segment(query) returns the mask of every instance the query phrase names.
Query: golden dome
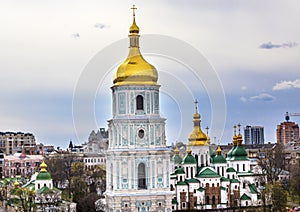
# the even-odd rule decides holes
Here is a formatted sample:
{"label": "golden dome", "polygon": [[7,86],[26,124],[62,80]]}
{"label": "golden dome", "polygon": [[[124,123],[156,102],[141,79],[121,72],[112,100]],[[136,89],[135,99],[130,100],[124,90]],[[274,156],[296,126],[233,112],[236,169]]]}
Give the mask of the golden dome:
{"label": "golden dome", "polygon": [[40,171],[43,172],[47,172],[47,170],[46,167],[47,169],[47,164],[43,161],[45,160],[43,160],[40,166]]}
{"label": "golden dome", "polygon": [[19,182],[16,180],[14,183],[14,187],[18,187],[19,186]]}
{"label": "golden dome", "polygon": [[129,34],[130,42],[129,53],[127,57],[123,63],[119,66],[113,80],[114,85],[135,85],[139,84],[146,85],[157,85],[158,75],[156,68],[145,60],[141,54],[139,47],[139,28],[136,24],[135,19],[135,15],[134,10],[136,9],[133,4],[133,18],[133,23],[129,29],[130,35]]}
{"label": "golden dome", "polygon": [[[209,145],[207,135],[201,130],[200,121],[201,123],[200,115],[197,110],[197,104],[196,106],[196,111],[194,115],[193,116],[194,128],[192,132],[189,137],[189,145],[194,146],[196,146]],[[196,104],[199,102],[195,101],[195,105]]]}
{"label": "golden dome", "polygon": [[221,155],[222,150],[221,149],[219,145],[216,151],[217,155]]}

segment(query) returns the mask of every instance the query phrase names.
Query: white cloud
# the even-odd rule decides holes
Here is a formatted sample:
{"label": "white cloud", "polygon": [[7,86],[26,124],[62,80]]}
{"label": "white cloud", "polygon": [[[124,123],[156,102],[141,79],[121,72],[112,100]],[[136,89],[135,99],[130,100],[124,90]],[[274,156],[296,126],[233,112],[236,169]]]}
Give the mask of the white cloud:
{"label": "white cloud", "polygon": [[242,90],[246,90],[248,88],[246,86],[242,86],[241,88]]}
{"label": "white cloud", "polygon": [[76,39],[79,39],[80,38],[80,34],[79,33],[75,33],[70,36]]}
{"label": "white cloud", "polygon": [[275,100],[275,97],[267,93],[262,93],[256,96],[253,96],[249,98],[251,102],[252,101],[271,101]]}
{"label": "white cloud", "polygon": [[268,43],[264,43],[259,46],[259,48],[267,49],[280,48],[292,48],[297,46],[298,44],[294,42],[288,42],[280,44],[274,44],[271,42],[266,42]]}
{"label": "white cloud", "polygon": [[282,81],[278,83],[275,84],[272,89],[275,90],[282,90],[294,88],[300,88],[300,79],[297,79],[293,81]]}
{"label": "white cloud", "polygon": [[97,23],[93,26],[96,28],[101,29],[108,28],[109,26],[105,24],[99,23]]}
{"label": "white cloud", "polygon": [[241,98],[240,96],[240,101],[245,102],[247,102],[247,98],[243,96]]}

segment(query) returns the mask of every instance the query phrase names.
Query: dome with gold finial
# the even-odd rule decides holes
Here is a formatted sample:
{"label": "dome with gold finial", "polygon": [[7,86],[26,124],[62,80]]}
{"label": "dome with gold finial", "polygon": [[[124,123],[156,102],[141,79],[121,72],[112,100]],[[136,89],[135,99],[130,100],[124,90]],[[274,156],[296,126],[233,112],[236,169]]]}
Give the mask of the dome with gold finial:
{"label": "dome with gold finial", "polygon": [[223,157],[221,148],[219,145],[216,151],[216,156],[212,158],[212,161],[214,164],[219,163],[227,163],[226,159]]}
{"label": "dome with gold finial", "polygon": [[196,164],[197,162],[194,156],[190,153],[192,153],[192,150],[191,149],[188,145],[187,154],[184,158],[182,163],[185,164]]}
{"label": "dome with gold finial", "polygon": [[136,23],[135,18],[135,10],[137,9],[133,4],[133,18],[133,22],[129,30],[129,36],[130,42],[129,53],[127,57],[123,63],[119,66],[113,80],[114,85],[140,85],[138,84],[145,85],[157,85],[158,75],[156,68],[145,60],[142,55],[139,48],[139,28]]}
{"label": "dome with gold finial", "polygon": [[233,141],[233,146],[227,154],[227,160],[230,160],[232,156],[232,154],[237,145],[237,140],[238,138],[236,134],[236,125],[233,126],[234,130],[233,140],[232,143]]}
{"label": "dome with gold finial", "polygon": [[40,166],[40,171],[38,175],[36,176],[36,180],[48,180],[52,179],[50,174],[47,170],[46,167],[47,169],[47,164],[43,161],[45,160],[43,160]]}
{"label": "dome with gold finial", "polygon": [[177,144],[175,150],[175,155],[173,156],[173,160],[175,164],[180,164],[182,161],[182,159],[179,154],[179,150],[177,146]]}
{"label": "dome with gold finial", "polygon": [[209,145],[207,141],[208,141],[207,135],[201,130],[201,126],[200,124],[201,120],[199,112],[198,114],[197,103],[198,103],[196,99],[195,104],[195,113],[193,116],[194,128],[192,132],[189,137],[189,145],[194,146],[196,146]]}

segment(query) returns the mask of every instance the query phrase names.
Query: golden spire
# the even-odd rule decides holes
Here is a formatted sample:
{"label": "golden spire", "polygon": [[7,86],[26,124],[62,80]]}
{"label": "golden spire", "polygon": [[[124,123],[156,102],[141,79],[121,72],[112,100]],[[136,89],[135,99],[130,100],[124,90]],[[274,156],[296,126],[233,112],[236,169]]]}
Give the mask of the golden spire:
{"label": "golden spire", "polygon": [[177,155],[179,155],[179,150],[177,145],[176,144],[175,153]]}
{"label": "golden spire", "polygon": [[204,129],[206,129],[207,140],[207,144],[210,145],[210,137],[208,133],[209,127],[208,126]]}
{"label": "golden spire", "polygon": [[216,151],[217,153],[217,155],[221,155],[222,150],[221,149],[219,145]]}
{"label": "golden spire", "polygon": [[190,154],[191,156],[192,151],[189,145],[188,146],[187,152],[189,156]]}
{"label": "golden spire", "polygon": [[46,170],[47,166],[48,165],[44,162],[44,158],[40,166],[40,172],[47,172],[47,168]]}
{"label": "golden spire", "polygon": [[200,115],[198,112],[198,102],[199,101],[195,100],[195,113],[193,116],[194,128],[192,132],[189,137],[189,145],[194,146],[209,145],[207,141],[207,137],[203,131],[202,132],[200,124],[201,120]]}
{"label": "golden spire", "polygon": [[139,28],[136,23],[135,18],[135,10],[137,9],[134,4],[132,8],[133,12],[133,22],[129,30],[130,34],[129,35],[129,39],[130,43],[129,48],[129,53],[126,59],[118,68],[113,81],[114,85],[157,85],[158,75],[156,68],[152,65],[147,62],[143,57],[139,49]]}
{"label": "golden spire", "polygon": [[240,129],[241,125],[239,122],[238,126],[238,130],[237,141],[237,145],[241,145],[243,140],[242,136],[240,132]]}
{"label": "golden spire", "polygon": [[236,130],[237,126],[235,125],[233,126],[234,130],[233,143],[235,147],[237,144],[237,138],[238,138],[236,134]]}
{"label": "golden spire", "polygon": [[137,10],[137,9],[134,4],[132,8],[131,8],[133,11],[133,23],[130,28],[129,30],[130,34],[138,34],[139,32],[139,28],[136,24],[135,19],[135,10]]}

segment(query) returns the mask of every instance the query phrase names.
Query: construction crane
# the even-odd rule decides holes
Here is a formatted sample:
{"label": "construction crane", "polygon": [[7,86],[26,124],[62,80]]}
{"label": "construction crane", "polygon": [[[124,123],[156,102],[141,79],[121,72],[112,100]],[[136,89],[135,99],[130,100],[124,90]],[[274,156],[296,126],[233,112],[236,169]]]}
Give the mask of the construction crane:
{"label": "construction crane", "polygon": [[290,120],[290,116],[300,116],[300,113],[292,113],[286,112],[285,116],[285,120],[288,121]]}

